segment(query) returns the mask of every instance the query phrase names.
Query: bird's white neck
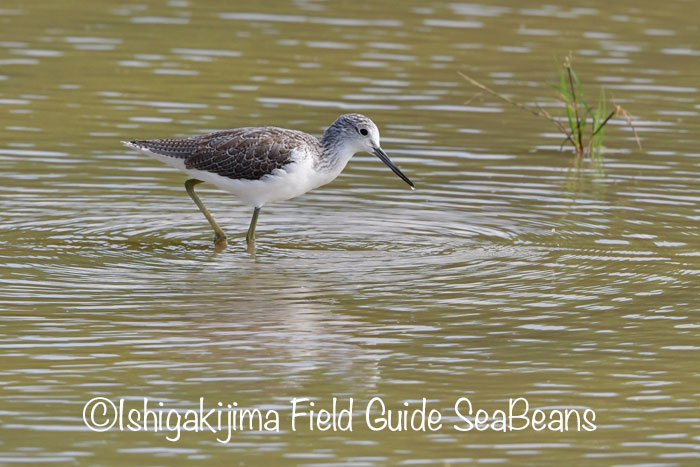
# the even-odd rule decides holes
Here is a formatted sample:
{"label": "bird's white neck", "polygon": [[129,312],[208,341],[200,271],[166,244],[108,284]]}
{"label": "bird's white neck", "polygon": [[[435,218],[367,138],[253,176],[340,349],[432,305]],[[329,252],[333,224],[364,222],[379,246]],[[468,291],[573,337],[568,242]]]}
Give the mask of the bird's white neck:
{"label": "bird's white neck", "polygon": [[323,156],[316,162],[318,170],[332,174],[333,178],[337,177],[343,170],[351,158],[359,151],[352,145],[347,143],[343,144],[333,144],[331,145],[323,144],[324,149]]}

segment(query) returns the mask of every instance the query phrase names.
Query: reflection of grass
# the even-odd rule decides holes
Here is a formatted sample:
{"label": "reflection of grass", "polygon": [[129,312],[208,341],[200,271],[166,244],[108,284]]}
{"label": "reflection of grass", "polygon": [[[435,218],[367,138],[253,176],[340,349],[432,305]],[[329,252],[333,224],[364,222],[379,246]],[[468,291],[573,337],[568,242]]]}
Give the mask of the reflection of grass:
{"label": "reflection of grass", "polygon": [[567,126],[538,105],[532,107],[518,103],[478,82],[462,73],[458,72],[462,77],[482,90],[514,106],[551,122],[565,135],[564,143],[570,143],[575,150],[578,157],[588,154],[594,159],[600,160],[604,133],[606,124],[615,116],[623,116],[634,132],[635,140],[641,150],[641,143],[631,120],[630,114],[619,105],[614,104],[614,110],[607,114],[606,105],[606,94],[602,87],[595,112],[588,104],[584,97],[581,82],[571,64],[571,59],[569,55],[559,69],[560,80],[558,86],[554,86],[558,96],[565,106],[567,118]]}

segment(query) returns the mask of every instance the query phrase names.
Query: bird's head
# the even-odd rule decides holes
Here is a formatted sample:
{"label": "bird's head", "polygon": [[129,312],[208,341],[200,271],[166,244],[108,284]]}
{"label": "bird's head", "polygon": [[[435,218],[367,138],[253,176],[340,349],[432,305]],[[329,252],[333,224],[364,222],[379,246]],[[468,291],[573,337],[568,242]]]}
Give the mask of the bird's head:
{"label": "bird's head", "polygon": [[323,138],[324,144],[331,145],[342,145],[353,153],[362,152],[366,152],[374,155],[384,162],[387,166],[413,189],[416,187],[389,158],[380,145],[380,138],[379,131],[375,123],[370,119],[363,115],[354,113],[341,115],[326,131]]}

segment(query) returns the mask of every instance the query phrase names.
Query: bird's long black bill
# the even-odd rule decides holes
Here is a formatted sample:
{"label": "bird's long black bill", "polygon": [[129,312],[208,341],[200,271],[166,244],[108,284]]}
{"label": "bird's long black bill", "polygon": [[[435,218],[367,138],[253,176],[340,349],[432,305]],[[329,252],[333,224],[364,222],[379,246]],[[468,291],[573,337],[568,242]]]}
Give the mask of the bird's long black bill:
{"label": "bird's long black bill", "polygon": [[404,181],[413,189],[415,189],[415,185],[389,158],[385,152],[380,148],[374,148],[373,153],[376,156],[382,161],[397,175]]}

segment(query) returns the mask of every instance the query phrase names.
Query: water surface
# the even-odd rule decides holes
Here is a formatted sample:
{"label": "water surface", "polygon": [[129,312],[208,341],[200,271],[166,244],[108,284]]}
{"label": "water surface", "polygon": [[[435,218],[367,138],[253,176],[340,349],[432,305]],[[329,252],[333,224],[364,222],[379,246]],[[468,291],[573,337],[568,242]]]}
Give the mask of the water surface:
{"label": "water surface", "polygon": [[[693,464],[700,455],[698,308],[699,241],[698,34],[695,3],[621,5],[602,2],[565,6],[516,2],[473,4],[406,2],[402,3],[266,2],[261,6],[179,1],[65,3],[5,1],[0,12],[0,164],[4,176],[0,210],[0,286],[1,462],[164,465],[211,463],[272,463],[340,465],[506,463],[546,464],[568,459],[577,464]],[[119,145],[123,139],[192,135],[235,126],[273,124],[317,134],[344,112],[363,112],[379,124],[384,148],[419,188],[413,193],[375,158],[359,154],[334,183],[294,200],[263,208],[258,227],[258,248],[254,258],[245,251],[244,236],[251,213],[231,196],[203,185],[202,198],[231,238],[227,250],[214,251],[210,228],[184,191],[184,175]],[[631,130],[620,120],[607,130],[604,164],[576,163],[553,126],[480,95],[457,75],[459,69],[522,102],[536,102],[559,113],[550,84],[556,81],[556,60],[571,52],[590,97],[603,85],[633,116],[644,147],[637,150]],[[595,409],[597,430],[560,432],[372,432],[362,426],[362,407],[375,395],[394,407],[426,399],[447,415],[461,396],[490,411],[507,407],[508,398],[524,397],[537,409]],[[83,404],[95,396],[138,401],[144,397],[184,410],[197,407],[200,400],[280,410],[282,433],[238,432],[224,445],[208,433],[186,433],[174,444],[162,433],[90,432],[82,421]],[[327,408],[332,398],[357,401],[354,432],[289,431],[289,400],[308,396]]]}

